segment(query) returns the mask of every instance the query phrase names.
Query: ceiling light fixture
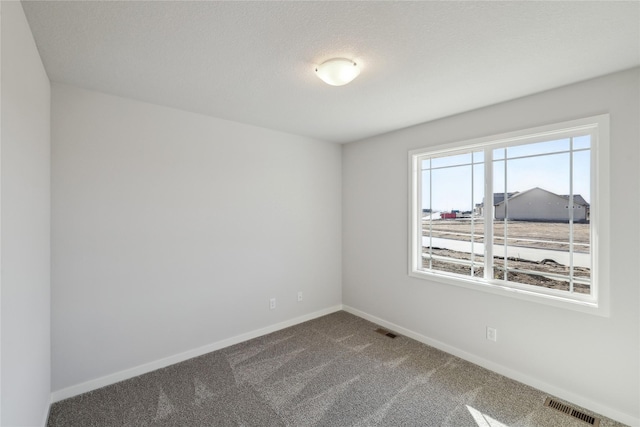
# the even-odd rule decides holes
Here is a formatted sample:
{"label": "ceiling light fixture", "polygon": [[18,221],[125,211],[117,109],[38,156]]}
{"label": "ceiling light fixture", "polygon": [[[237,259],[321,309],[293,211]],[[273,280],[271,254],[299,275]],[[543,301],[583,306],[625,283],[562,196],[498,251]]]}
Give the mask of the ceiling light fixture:
{"label": "ceiling light fixture", "polygon": [[361,71],[355,62],[351,60],[342,58],[335,58],[326,61],[315,68],[316,73],[320,79],[321,79],[326,83],[333,86],[341,86],[350,82],[358,76]]}

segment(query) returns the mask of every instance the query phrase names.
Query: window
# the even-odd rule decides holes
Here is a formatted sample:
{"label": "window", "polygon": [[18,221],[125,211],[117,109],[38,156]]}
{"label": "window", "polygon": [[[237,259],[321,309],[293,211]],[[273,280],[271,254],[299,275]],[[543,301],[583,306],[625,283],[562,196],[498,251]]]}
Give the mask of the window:
{"label": "window", "polygon": [[411,190],[410,275],[507,295],[606,314],[604,302],[608,293],[599,268],[604,262],[602,236],[607,236],[605,220],[608,214],[602,203],[604,194],[598,189],[608,184],[608,115],[595,117],[471,141],[410,152]]}

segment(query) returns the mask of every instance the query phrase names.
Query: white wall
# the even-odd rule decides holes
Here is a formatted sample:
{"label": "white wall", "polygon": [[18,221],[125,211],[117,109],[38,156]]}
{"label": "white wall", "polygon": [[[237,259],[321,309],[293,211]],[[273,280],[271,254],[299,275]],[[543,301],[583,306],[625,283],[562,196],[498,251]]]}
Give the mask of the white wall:
{"label": "white wall", "polygon": [[[640,424],[639,391],[640,361],[638,239],[639,192],[637,186],[640,168],[639,91],[640,71],[636,69],[584,82],[346,145],[343,149],[343,304],[402,327],[487,365],[495,367],[561,396],[628,423]],[[610,317],[606,318],[409,277],[407,273],[408,199],[407,150],[444,143],[460,141],[599,114],[608,112],[611,118],[611,214]],[[499,340],[495,343],[485,340],[486,325],[497,327]]]}
{"label": "white wall", "polygon": [[1,378],[0,426],[29,426],[44,425],[50,402],[50,136],[50,85],[39,56],[20,2],[1,1],[1,63],[1,159],[0,170],[1,266]]}
{"label": "white wall", "polygon": [[[162,359],[341,304],[341,146],[333,144],[57,84],[52,85],[52,389],[57,391],[117,373]],[[268,298],[277,297],[277,309],[269,310]],[[296,302],[297,291],[304,292],[304,302]]]}

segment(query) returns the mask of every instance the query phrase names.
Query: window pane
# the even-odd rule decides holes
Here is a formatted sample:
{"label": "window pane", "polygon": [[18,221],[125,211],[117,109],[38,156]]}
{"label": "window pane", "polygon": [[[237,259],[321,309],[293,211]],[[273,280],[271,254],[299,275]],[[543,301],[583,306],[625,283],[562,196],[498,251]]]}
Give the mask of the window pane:
{"label": "window pane", "polygon": [[425,215],[431,212],[431,204],[430,181],[430,172],[431,171],[427,170],[422,172],[421,177],[421,203],[423,215]]}
{"label": "window pane", "polygon": [[457,166],[443,169],[436,169],[432,170],[432,200],[433,208],[440,212],[459,212],[471,210],[471,166]]}
{"label": "window pane", "polygon": [[[591,155],[590,151],[580,151],[573,154],[573,177],[574,201],[588,205],[591,199],[590,190],[590,165]],[[574,214],[575,217],[583,219],[583,215],[578,215]]]}
{"label": "window pane", "polygon": [[484,277],[484,221],[482,211],[484,196],[484,183],[485,165],[482,163],[473,166],[473,209],[471,213],[471,220],[469,225],[471,237],[470,238],[471,245],[470,252],[473,253],[472,261],[473,261],[472,275],[478,277]]}
{"label": "window pane", "polygon": [[[437,169],[432,171],[433,189],[433,206],[440,214],[440,218],[433,221],[432,228],[431,241],[434,247],[440,248],[439,255],[451,258],[470,260],[471,252],[470,241],[470,213],[472,209],[472,166],[458,166],[444,169]],[[470,265],[442,261],[434,262],[432,269],[466,275],[471,275]]]}
{"label": "window pane", "polygon": [[507,160],[507,173],[506,182],[507,192],[514,195],[508,197],[506,203],[501,203],[496,209],[498,219],[503,219],[506,211],[507,218],[513,220],[555,222],[559,221],[564,222],[569,222],[568,196],[570,192],[570,153],[565,153],[534,157],[511,160]]}
{"label": "window pane", "polygon": [[449,166],[463,165],[471,163],[472,157],[470,152],[465,154],[432,158],[432,168],[438,168],[442,167]]}
{"label": "window pane", "polygon": [[[574,217],[573,233],[574,249],[574,276],[577,278],[591,279],[591,249],[590,216],[590,203],[591,199],[590,186],[590,151],[581,151],[574,153],[573,164],[574,204],[574,209],[573,213]],[[579,292],[579,288],[575,289]]]}
{"label": "window pane", "polygon": [[591,136],[589,135],[583,135],[585,136],[574,137],[573,140],[573,149],[576,150],[582,149],[586,149],[590,148],[591,142]]}
{"label": "window pane", "polygon": [[562,139],[560,140],[550,141],[538,143],[521,145],[509,147],[507,149],[507,158],[511,158],[541,154],[554,153],[562,151],[568,151],[570,148],[570,144],[569,139]]}
{"label": "window pane", "polygon": [[[423,170],[422,175],[422,239],[423,255],[422,264],[423,268],[469,276],[483,274],[482,261],[478,262],[476,258],[483,253],[482,238],[484,232],[482,222],[477,219],[477,205],[481,205],[484,189],[484,164],[470,164]],[[472,152],[463,158],[458,155],[431,160],[431,166],[471,162]],[[430,202],[424,201],[429,196]]]}
{"label": "window pane", "polygon": [[[580,181],[586,180],[588,188],[589,179],[584,173],[589,171],[589,151],[574,153],[573,166],[575,178],[571,179],[571,153],[551,154],[515,159],[499,160],[494,162],[494,189],[500,192],[494,195],[494,278],[502,280],[560,290],[589,293],[589,286],[581,281],[589,278],[589,256],[577,254],[577,249],[588,250],[588,237],[571,222],[570,194],[574,185],[574,219],[584,219],[586,207],[581,208],[582,197],[575,190],[585,188],[576,182],[578,176]],[[539,149],[541,144],[532,144],[524,147]],[[564,147],[563,142],[554,142],[555,147]],[[512,154],[510,147],[507,151]]]}
{"label": "window pane", "polygon": [[[447,251],[437,248],[433,248],[433,259],[431,259],[431,268],[434,270],[470,276],[471,267],[470,266],[470,261],[466,261],[462,258],[446,257],[441,256],[447,254]],[[429,269],[429,256],[426,256],[424,260],[424,267]]]}

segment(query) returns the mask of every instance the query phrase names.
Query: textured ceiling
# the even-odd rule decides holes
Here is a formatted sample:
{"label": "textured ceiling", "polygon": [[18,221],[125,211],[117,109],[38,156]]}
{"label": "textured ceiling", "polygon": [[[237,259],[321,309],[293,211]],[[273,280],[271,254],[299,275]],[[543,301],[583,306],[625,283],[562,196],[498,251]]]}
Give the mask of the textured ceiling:
{"label": "textured ceiling", "polygon": [[[640,2],[271,2],[168,2],[22,1],[25,11],[50,80],[231,120],[337,142],[347,142],[640,65]],[[314,76],[313,66],[335,56],[355,59],[361,66],[361,75],[348,86],[330,87]]]}

